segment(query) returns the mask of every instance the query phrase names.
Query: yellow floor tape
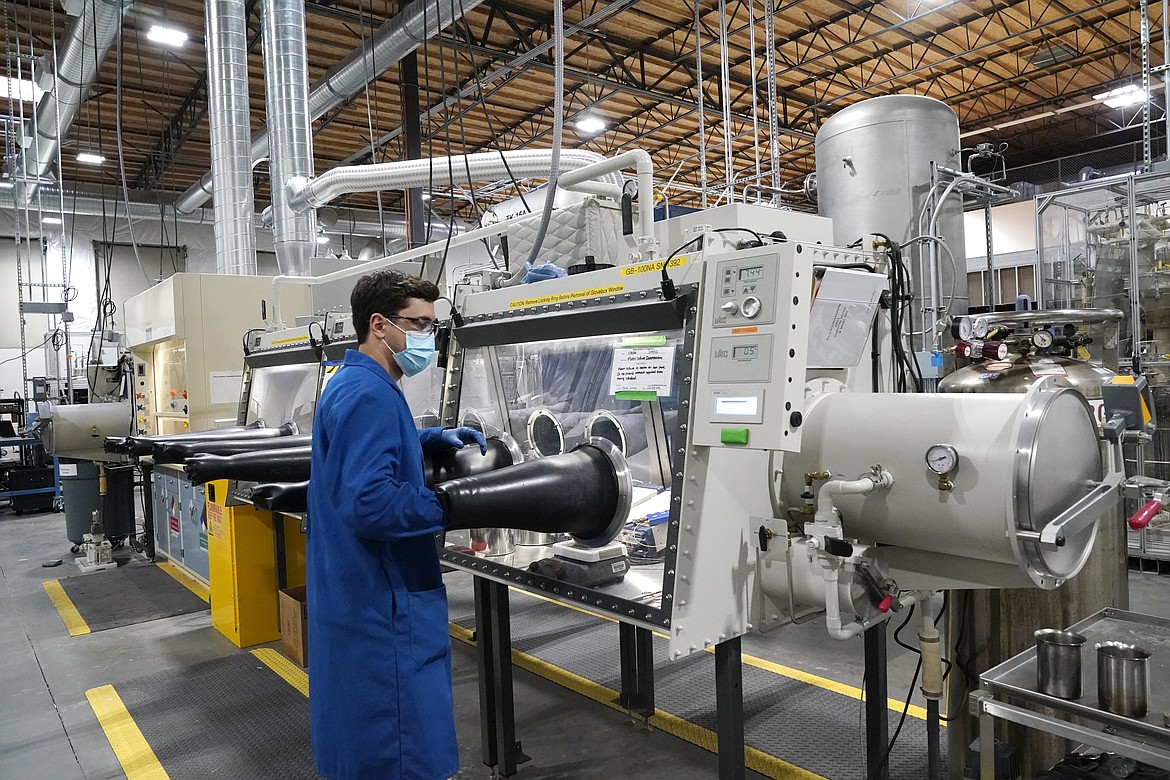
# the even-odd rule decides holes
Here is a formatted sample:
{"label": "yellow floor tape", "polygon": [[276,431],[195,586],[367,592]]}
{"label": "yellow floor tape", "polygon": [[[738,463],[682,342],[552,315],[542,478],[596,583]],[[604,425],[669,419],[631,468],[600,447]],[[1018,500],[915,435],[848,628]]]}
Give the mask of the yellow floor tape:
{"label": "yellow floor tape", "polygon": [[89,690],[85,694],[128,780],[170,780],[168,776],[112,685],[106,685]]}
{"label": "yellow floor tape", "polygon": [[172,563],[161,561],[155,565],[193,593],[206,603],[210,603],[210,591],[208,587],[182,570]]}
{"label": "yellow floor tape", "polygon": [[305,696],[308,697],[308,679],[306,671],[273,649],[267,648],[261,648],[250,651],[253,655]]}
{"label": "yellow floor tape", "polygon": [[[753,656],[746,653],[741,655],[743,663],[788,678],[811,685],[861,701],[864,697],[864,691],[859,688]],[[620,622],[614,618],[594,612],[544,596],[510,586],[511,591],[605,620],[616,623]],[[910,705],[907,711],[908,716],[923,720],[927,718],[926,708],[916,705]],[[900,714],[905,706],[905,702],[889,697],[887,704],[889,709]],[[669,640],[668,636],[658,632],[653,632],[656,637]],[[714,648],[708,648],[707,652],[714,653]]]}
{"label": "yellow floor tape", "polygon": [[[512,653],[513,664],[617,711],[626,711],[614,701],[618,696],[618,692],[550,664],[513,648]],[[650,722],[654,727],[712,752],[717,752],[717,734],[714,732],[657,708]],[[745,745],[745,764],[749,768],[775,780],[825,780],[821,776]],[[472,631],[452,623],[448,626],[452,637],[473,646]]]}
{"label": "yellow floor tape", "polygon": [[66,593],[58,580],[50,580],[42,583],[44,589],[63,622],[70,636],[90,634],[90,628],[80,614],[71,600]]}

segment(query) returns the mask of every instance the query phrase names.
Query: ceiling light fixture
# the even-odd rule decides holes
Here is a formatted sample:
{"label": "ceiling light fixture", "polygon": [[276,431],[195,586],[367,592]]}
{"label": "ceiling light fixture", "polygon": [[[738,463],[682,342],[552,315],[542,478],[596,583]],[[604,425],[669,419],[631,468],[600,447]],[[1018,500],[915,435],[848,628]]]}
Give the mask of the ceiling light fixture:
{"label": "ceiling light fixture", "polygon": [[159,44],[176,48],[180,48],[184,45],[188,38],[188,34],[179,29],[156,24],[152,26],[147,35],[148,39]]}
{"label": "ceiling light fixture", "polygon": [[1149,97],[1148,93],[1135,84],[1129,84],[1093,96],[1094,100],[1100,101],[1112,108],[1123,108],[1143,103],[1147,101]]}
{"label": "ceiling light fixture", "polygon": [[589,134],[594,134],[602,132],[606,129],[606,124],[600,118],[590,116],[581,119],[576,122],[576,127],[583,132]]}
{"label": "ceiling light fixture", "polygon": [[14,188],[14,182],[6,180],[2,180],[4,181],[0,181],[0,190],[10,190]]}
{"label": "ceiling light fixture", "polygon": [[104,156],[89,152],[81,152],[76,155],[76,162],[89,165],[102,165],[105,161]]}
{"label": "ceiling light fixture", "polygon": [[319,235],[316,240],[318,244],[323,245],[330,243],[330,238],[325,235]]}
{"label": "ceiling light fixture", "polygon": [[45,216],[41,218],[41,225],[60,225],[64,222],[60,217],[50,216]]}

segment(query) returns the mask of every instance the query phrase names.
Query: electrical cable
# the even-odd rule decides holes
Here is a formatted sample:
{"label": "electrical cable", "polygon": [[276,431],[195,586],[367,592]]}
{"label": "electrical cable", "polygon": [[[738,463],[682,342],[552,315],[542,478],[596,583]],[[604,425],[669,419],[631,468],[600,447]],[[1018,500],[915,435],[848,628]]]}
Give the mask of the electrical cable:
{"label": "electrical cable", "polygon": [[[499,154],[504,168],[526,212],[531,212],[531,208],[524,195],[524,191],[512,170],[502,147],[487,105],[487,97],[479,71],[472,61],[472,75],[476,88],[477,97],[475,103],[479,105],[483,112],[491,144]],[[459,0],[461,14],[459,22],[463,28],[465,37],[469,40],[474,40],[474,36],[471,30],[463,0]]]}
{"label": "electrical cable", "polygon": [[565,44],[563,11],[563,0],[553,0],[554,78],[553,132],[549,179],[546,186],[546,195],[541,219],[527,263],[534,266],[547,233],[556,197],[560,173],[560,156],[563,130],[564,108],[564,78]]}
{"label": "electrical cable", "polygon": [[52,341],[54,348],[58,351],[63,344],[64,334],[59,328],[50,333],[43,341],[36,345],[27,349],[20,354],[16,356],[0,361],[0,365],[22,359],[36,350],[48,344]]}
{"label": "electrical cable", "polygon": [[124,45],[123,26],[119,25],[116,43],[116,67],[115,102],[116,140],[122,195],[126,209],[126,217],[129,237],[136,261],[149,287],[154,285],[142,262],[135,234],[126,173],[123,135],[123,51]]}

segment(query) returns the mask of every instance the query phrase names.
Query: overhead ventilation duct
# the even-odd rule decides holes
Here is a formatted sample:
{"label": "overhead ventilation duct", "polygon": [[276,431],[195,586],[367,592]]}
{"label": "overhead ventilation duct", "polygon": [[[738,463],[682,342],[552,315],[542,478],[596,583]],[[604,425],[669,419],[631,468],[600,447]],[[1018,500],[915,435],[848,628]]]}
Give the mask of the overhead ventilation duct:
{"label": "overhead ventilation duct", "polygon": [[274,247],[280,272],[292,276],[310,276],[310,262],[315,250],[316,217],[313,211],[295,212],[288,207],[288,190],[283,184],[293,177],[311,177],[313,173],[313,149],[308,106],[308,60],[306,46],[304,0],[265,0],[262,17],[266,109],[272,140],[269,168],[272,196]]}
{"label": "overhead ventilation duct", "polygon": [[[447,0],[415,0],[398,15],[384,24],[359,48],[353,51],[313,85],[308,96],[308,112],[312,121],[350,100],[370,83],[412,51],[416,50],[428,36],[434,36],[464,14],[480,4],[483,0],[465,0],[461,3],[452,3]],[[206,203],[216,188],[210,171],[176,199],[175,206],[182,213],[188,213]],[[251,164],[257,164],[269,155],[270,145],[269,131],[265,129],[257,132],[251,139]]]}
{"label": "overhead ventilation duct", "polygon": [[134,0],[85,0],[56,47],[58,58],[55,67],[54,90],[45,92],[38,103],[34,117],[32,144],[17,159],[13,167],[14,178],[20,183],[20,200],[22,207],[30,202],[38,186],[50,173],[60,150],[60,143],[75,120],[81,105],[96,79],[99,70],[120,29],[123,14],[132,4]]}
{"label": "overhead ventilation duct", "polygon": [[[522,178],[549,174],[552,154],[550,150],[525,150],[504,152],[486,152],[448,158],[435,158],[333,168],[312,180],[289,181],[289,186],[294,192],[290,206],[300,210],[323,206],[343,194],[425,186],[452,186],[470,181],[501,179],[510,175]],[[561,150],[560,164],[565,171],[580,169],[598,163],[606,163],[607,157],[585,150]],[[622,180],[619,173],[607,173],[598,177],[602,180],[589,188],[586,181],[577,186],[582,190],[620,197]]]}
{"label": "overhead ventilation duct", "polygon": [[[54,198],[63,197],[68,213],[75,216],[112,217],[123,220],[128,212],[131,219],[144,221],[201,225],[214,225],[214,214],[212,208],[200,208],[185,214],[177,212],[171,205],[143,200],[145,193],[131,193],[131,201],[103,199],[100,194],[77,190],[63,190],[54,185],[42,187],[42,195],[51,192]],[[328,208],[317,212],[318,228],[322,233],[334,235],[384,237],[389,240],[406,240],[407,228],[404,213],[388,212],[380,216],[376,211]],[[14,190],[0,190],[0,210],[14,210],[21,207]],[[431,227],[433,240],[441,240],[447,237],[448,221],[433,221]],[[257,226],[271,226],[271,216],[267,209],[264,215],[256,214],[253,220]],[[461,233],[465,226],[456,222],[453,233]]]}
{"label": "overhead ventilation duct", "polygon": [[257,272],[254,223],[254,196],[250,147],[250,109],[249,104],[247,8],[244,0],[206,0],[206,40],[212,171],[213,187],[221,193],[230,193],[230,197],[219,198],[215,205],[216,270],[222,274],[252,275]]}

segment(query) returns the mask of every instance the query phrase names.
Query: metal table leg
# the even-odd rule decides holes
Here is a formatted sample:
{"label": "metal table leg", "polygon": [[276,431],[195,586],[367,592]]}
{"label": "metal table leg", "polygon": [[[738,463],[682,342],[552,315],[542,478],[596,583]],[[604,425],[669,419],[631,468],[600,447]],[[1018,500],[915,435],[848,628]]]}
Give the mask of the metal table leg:
{"label": "metal table leg", "polygon": [[888,764],[889,737],[888,722],[887,649],[886,635],[887,624],[883,622],[863,632],[864,650],[867,763],[867,779],[872,780],[888,780],[889,775]]}
{"label": "metal table leg", "polygon": [[155,561],[155,533],[153,511],[153,487],[152,480],[153,466],[145,464],[140,464],[140,469],[142,476],[142,486],[144,505],[144,550],[148,561]]}
{"label": "metal table leg", "polygon": [[516,740],[511,656],[510,615],[507,586],[477,577],[474,581],[476,628],[481,714],[481,750],[484,764],[493,768],[495,775],[505,777],[515,774],[518,765],[529,759],[521,750],[520,743]]}
{"label": "metal table leg", "polygon": [[995,780],[996,774],[995,770],[996,758],[995,753],[994,718],[980,702],[979,709],[979,735],[980,757],[980,780]]}
{"label": "metal table leg", "polygon": [[649,727],[648,720],[655,713],[653,655],[653,633],[649,630],[621,622],[619,629],[621,672],[621,692],[617,703],[628,710],[632,718],[638,715],[642,717],[647,729]]}
{"label": "metal table leg", "polygon": [[715,645],[717,721],[719,780],[743,780],[745,776],[744,715],[743,705],[741,640],[739,636]]}

